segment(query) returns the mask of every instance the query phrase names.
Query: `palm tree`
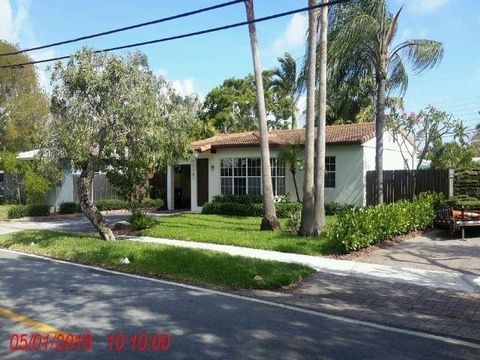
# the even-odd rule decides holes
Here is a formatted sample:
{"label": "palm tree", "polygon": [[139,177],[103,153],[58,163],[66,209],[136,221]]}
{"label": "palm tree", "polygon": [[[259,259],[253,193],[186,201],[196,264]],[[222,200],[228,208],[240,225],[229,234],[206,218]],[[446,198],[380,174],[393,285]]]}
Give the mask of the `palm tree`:
{"label": "palm tree", "polygon": [[291,128],[296,130],[297,126],[297,115],[296,117],[299,90],[298,92],[297,73],[297,65],[295,60],[287,51],[283,57],[279,57],[278,59],[280,66],[274,69],[273,72],[274,77],[271,81],[270,86],[278,92],[286,97],[291,105],[291,120],[292,118]]}
{"label": "palm tree", "polygon": [[297,199],[298,202],[301,202],[297,182],[296,176],[298,168],[303,168],[303,163],[300,157],[300,149],[296,146],[292,146],[290,147],[282,148],[279,152],[278,156],[278,160],[280,163],[289,165],[292,176],[293,181]]}
{"label": "palm tree", "polygon": [[327,42],[328,20],[328,0],[323,0],[322,4],[326,5],[320,8],[319,24],[320,28],[320,40],[319,38],[320,49],[319,64],[318,68],[319,76],[318,99],[318,114],[316,154],[315,189],[315,218],[314,235],[317,236],[322,232],[326,224],[325,219],[325,171],[326,139],[326,123],[327,89]]}
{"label": "palm tree", "polygon": [[[315,190],[314,185],[314,161],[315,129],[314,125],[315,119],[315,95],[316,73],[316,52],[317,10],[309,10],[308,43],[306,73],[307,100],[306,105],[307,110],[306,119],[305,152],[305,156],[303,192],[303,202],[300,227],[297,234],[304,236],[315,236],[314,205]],[[316,0],[308,0],[309,7],[316,5]]]}
{"label": "palm tree", "polygon": [[413,70],[416,74],[435,66],[441,61],[444,52],[443,45],[437,41],[422,39],[407,40],[395,45],[394,41],[398,26],[398,21],[402,8],[394,15],[387,10],[386,0],[353,0],[347,3],[337,7],[332,17],[332,22],[329,32],[330,42],[330,59],[334,67],[342,70],[344,79],[374,76],[376,87],[375,119],[376,123],[376,145],[377,197],[378,203],[383,203],[383,140],[384,122],[387,90],[398,89],[402,94],[407,89],[408,79],[405,62],[409,62]]}
{"label": "palm tree", "polygon": [[256,88],[257,102],[259,121],[262,168],[263,206],[263,216],[261,226],[261,230],[277,230],[280,228],[276,213],[273,195],[273,190],[271,174],[270,157],[265,99],[258,43],[255,22],[254,24],[255,17],[254,13],[253,0],[245,0],[247,19],[249,22],[249,32],[254,70]]}

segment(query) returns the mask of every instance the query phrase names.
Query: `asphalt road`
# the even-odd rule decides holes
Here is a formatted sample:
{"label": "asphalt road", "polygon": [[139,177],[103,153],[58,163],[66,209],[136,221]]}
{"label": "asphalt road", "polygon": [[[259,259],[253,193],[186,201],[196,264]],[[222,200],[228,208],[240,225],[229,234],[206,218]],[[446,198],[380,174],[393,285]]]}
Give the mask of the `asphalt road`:
{"label": "asphalt road", "polygon": [[[325,358],[344,359],[479,359],[480,349],[461,344],[363,325],[344,319],[333,319],[315,314],[253,301],[197,288],[124,276],[47,260],[18,255],[0,250],[0,359],[69,359],[88,358],[105,359],[319,359]],[[89,332],[94,335],[92,349],[87,353],[75,350],[58,353],[54,351],[9,351],[10,334],[38,332],[41,326],[53,327],[65,333],[82,334]],[[132,334],[169,332],[172,342],[167,351],[109,351],[107,340],[109,334],[124,333],[128,339]]]}

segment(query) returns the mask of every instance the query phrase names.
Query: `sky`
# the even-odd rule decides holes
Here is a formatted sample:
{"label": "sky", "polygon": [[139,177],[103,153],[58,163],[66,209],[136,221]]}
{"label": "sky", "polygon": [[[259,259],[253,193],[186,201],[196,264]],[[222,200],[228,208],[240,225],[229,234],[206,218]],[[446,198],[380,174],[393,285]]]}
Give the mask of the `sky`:
{"label": "sky", "polygon": [[[409,86],[405,96],[406,111],[418,111],[430,104],[453,115],[462,120],[470,131],[480,120],[480,42],[477,37],[480,32],[480,0],[388,0],[390,11],[395,12],[403,5],[396,42],[417,38],[424,38],[441,41],[445,48],[445,55],[440,65],[419,75],[409,72]],[[22,48],[31,47],[155,19],[219,3],[225,0],[174,1],[170,0],[97,0],[69,1],[47,0],[0,0],[0,38],[16,43]],[[213,87],[220,85],[224,79],[231,77],[242,77],[253,71],[247,27],[242,27],[221,32],[138,48],[148,56],[151,68],[168,79],[181,94],[198,93],[202,99]],[[245,11],[242,3],[230,7],[172,22],[164,23],[76,43],[29,53],[36,59],[40,59],[71,54],[83,46],[102,48],[149,40],[244,21]],[[299,61],[303,59],[307,21],[307,14],[298,14],[257,25],[263,69],[277,66],[277,58],[288,51]],[[307,0],[254,0],[256,16],[259,17],[306,6]],[[49,72],[43,64],[38,68],[42,85],[48,90]],[[299,105],[304,106],[303,99]]]}

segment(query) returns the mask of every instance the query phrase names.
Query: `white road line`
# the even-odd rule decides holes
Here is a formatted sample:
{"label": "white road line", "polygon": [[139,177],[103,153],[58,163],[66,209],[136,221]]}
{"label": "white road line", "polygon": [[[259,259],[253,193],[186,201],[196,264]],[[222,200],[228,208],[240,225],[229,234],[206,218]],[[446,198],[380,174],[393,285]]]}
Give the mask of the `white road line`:
{"label": "white road line", "polygon": [[104,269],[99,267],[69,262],[38,255],[11,250],[4,249],[0,249],[0,251],[31,257],[82,268],[90,269],[102,272],[138,279],[184,288],[227,297],[256,303],[298,312],[306,314],[347,323],[364,326],[380,330],[409,335],[438,341],[446,343],[468,347],[480,350],[480,344],[439,335],[424,333],[419,331],[403,329],[349,318],[306,309],[266,300],[239,295],[201,287],[141,276],[112,270]]}

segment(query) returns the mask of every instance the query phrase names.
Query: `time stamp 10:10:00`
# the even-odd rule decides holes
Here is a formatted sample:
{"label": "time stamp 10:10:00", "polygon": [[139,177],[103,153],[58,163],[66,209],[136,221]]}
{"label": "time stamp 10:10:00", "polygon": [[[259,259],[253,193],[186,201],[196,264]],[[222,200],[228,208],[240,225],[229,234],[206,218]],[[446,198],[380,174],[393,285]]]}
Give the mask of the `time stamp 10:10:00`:
{"label": "time stamp 10:10:00", "polygon": [[[25,334],[27,333],[13,333],[10,337],[9,345],[10,351],[55,351],[59,352],[70,351],[91,351],[93,348],[93,335],[90,333],[81,334],[61,333],[43,335],[39,333]],[[107,336],[106,341],[109,351],[137,351],[141,352],[148,351],[159,351],[166,352],[169,348],[171,344],[171,336],[167,333],[156,333],[152,334],[142,333],[127,335],[123,333],[116,333]]]}

